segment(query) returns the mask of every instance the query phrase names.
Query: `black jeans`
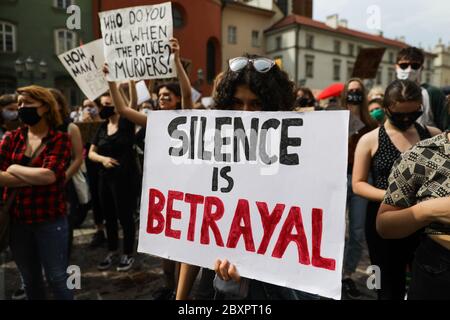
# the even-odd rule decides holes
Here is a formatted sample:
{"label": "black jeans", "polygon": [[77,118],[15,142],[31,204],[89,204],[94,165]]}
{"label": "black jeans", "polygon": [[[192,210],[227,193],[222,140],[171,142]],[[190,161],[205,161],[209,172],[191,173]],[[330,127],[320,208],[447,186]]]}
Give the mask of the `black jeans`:
{"label": "black jeans", "polygon": [[420,244],[415,254],[412,271],[412,279],[408,295],[408,300],[450,300],[450,250],[448,250],[429,238],[428,236],[424,235]]}
{"label": "black jeans", "polygon": [[134,250],[135,234],[135,228],[134,215],[136,208],[136,190],[134,177],[126,174],[114,174],[114,172],[104,172],[99,174],[99,197],[102,211],[105,215],[108,245],[108,249],[115,252],[118,248],[118,225],[117,220],[119,220],[123,230],[124,240],[123,253],[128,255],[132,254]]}
{"label": "black jeans", "polygon": [[420,238],[418,233],[404,239],[384,239],[380,237],[376,229],[376,218],[380,203],[369,202],[367,210],[366,223],[366,239],[368,247],[371,264],[379,267],[381,272],[381,289],[377,290],[378,300],[404,300],[406,292],[406,272],[407,266],[410,266],[413,260],[414,252],[419,244]]}

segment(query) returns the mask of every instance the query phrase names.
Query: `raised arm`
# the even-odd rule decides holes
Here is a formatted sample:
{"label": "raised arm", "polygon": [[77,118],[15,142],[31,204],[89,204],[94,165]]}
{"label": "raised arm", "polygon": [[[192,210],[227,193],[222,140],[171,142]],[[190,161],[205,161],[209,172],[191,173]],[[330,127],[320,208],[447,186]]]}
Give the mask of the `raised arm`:
{"label": "raised arm", "polygon": [[[147,119],[146,114],[142,114],[137,111],[133,109],[128,107],[121,94],[115,82],[108,81],[109,89],[117,112],[123,117],[136,124],[145,128]],[[108,75],[109,69],[106,63],[103,67],[103,72]]]}
{"label": "raised arm", "polygon": [[178,79],[180,85],[182,97],[182,101],[181,103],[183,109],[193,109],[192,95],[191,84],[182,64],[180,56],[180,46],[178,40],[173,38],[169,41],[173,53],[175,57],[175,62]]}

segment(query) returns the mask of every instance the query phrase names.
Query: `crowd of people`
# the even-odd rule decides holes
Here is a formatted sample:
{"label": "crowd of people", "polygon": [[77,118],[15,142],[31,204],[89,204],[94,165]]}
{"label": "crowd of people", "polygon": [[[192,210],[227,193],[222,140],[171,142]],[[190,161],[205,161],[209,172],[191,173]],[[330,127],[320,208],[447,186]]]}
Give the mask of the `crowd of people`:
{"label": "crowd of people", "polygon": [[[346,83],[339,100],[335,99],[321,105],[309,88],[296,86],[272,59],[247,54],[230,60],[227,70],[217,76],[212,93],[214,110],[324,112],[338,109],[350,111],[347,176],[348,180],[347,205],[348,222],[342,281],[344,294],[351,298],[361,297],[353,278],[367,243],[371,264],[381,268],[381,288],[377,288],[378,299],[401,300],[406,296],[411,299],[450,299],[450,149],[449,116],[450,100],[439,89],[420,83],[420,71],[423,67],[424,57],[420,49],[409,47],[400,51],[396,61],[397,79],[384,88],[372,88],[369,92],[361,79],[353,78]],[[88,212],[92,212],[96,231],[89,246],[95,248],[107,243],[107,250],[96,266],[102,271],[114,268],[121,273],[133,268],[136,251],[136,218],[141,188],[146,121],[152,110],[207,109],[192,101],[191,84],[180,60],[180,46],[175,38],[170,43],[178,75],[177,82],[164,82],[155,88],[153,80],[149,85],[154,98],[138,105],[135,81],[123,83],[109,82],[109,90],[96,101],[84,100],[81,106],[71,111],[62,93],[56,89],[33,85],[17,89],[16,93],[1,96],[0,147],[0,184],[3,189],[3,200],[13,199],[9,213],[11,218],[10,249],[21,276],[22,286],[15,294],[15,298],[46,299],[46,293],[43,272],[55,299],[73,299],[73,292],[66,287],[67,272],[72,246],[73,230],[81,226]],[[218,257],[212,270],[168,260],[161,260],[166,285],[154,295],[154,299],[287,299],[300,300],[321,299],[316,295],[241,277],[235,265],[225,257]],[[97,131],[90,141],[83,141],[78,123],[98,123]],[[201,274],[196,293],[192,289],[199,273]],[[123,242],[119,242],[119,224],[123,231]],[[106,64],[102,69],[106,75],[109,69]],[[91,197],[81,196],[88,189]]]}

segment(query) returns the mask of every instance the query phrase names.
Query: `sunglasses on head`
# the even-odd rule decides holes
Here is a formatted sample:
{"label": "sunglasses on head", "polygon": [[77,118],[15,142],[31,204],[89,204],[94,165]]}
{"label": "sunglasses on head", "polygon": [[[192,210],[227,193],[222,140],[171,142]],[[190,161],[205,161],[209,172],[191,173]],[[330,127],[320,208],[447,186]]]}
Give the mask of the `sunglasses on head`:
{"label": "sunglasses on head", "polygon": [[271,68],[275,65],[275,61],[271,60],[267,58],[261,58],[251,59],[244,57],[236,57],[238,58],[230,59],[229,62],[230,71],[237,72],[243,69],[251,62],[253,66],[257,72],[262,73],[266,73],[271,70]]}
{"label": "sunglasses on head", "polygon": [[406,70],[410,65],[412,69],[417,70],[421,68],[421,64],[419,63],[400,63],[399,66],[402,70]]}

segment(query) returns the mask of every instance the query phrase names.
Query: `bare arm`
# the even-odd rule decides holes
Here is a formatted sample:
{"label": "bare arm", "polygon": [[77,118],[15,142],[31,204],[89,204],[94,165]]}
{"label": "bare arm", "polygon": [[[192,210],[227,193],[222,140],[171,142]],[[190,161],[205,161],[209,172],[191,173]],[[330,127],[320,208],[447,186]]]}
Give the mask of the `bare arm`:
{"label": "bare arm", "polygon": [[7,172],[21,180],[26,183],[30,185],[43,186],[52,184],[56,182],[56,175],[52,170],[44,168],[33,168],[19,165],[15,164],[10,166],[7,170]]}
{"label": "bare arm", "polygon": [[180,53],[180,47],[177,39],[173,38],[169,41],[173,52],[175,56],[175,62],[177,74],[180,85],[182,97],[182,101],[181,103],[183,109],[193,109],[192,94],[191,85],[188,77],[181,62]]}
{"label": "bare arm", "polygon": [[[119,91],[115,82],[108,81],[109,88],[113,102],[117,111],[121,116],[138,125],[144,127],[146,127],[147,118],[145,114],[140,113],[132,108],[129,108],[124,100],[122,95]],[[103,68],[103,72],[106,74],[110,72],[106,63]]]}
{"label": "bare arm", "polygon": [[200,267],[187,264],[181,263],[179,278],[176,293],[176,300],[187,300],[188,297],[200,269]]}
{"label": "bare arm", "polygon": [[79,128],[75,125],[71,123],[68,127],[68,132],[71,140],[72,146],[72,161],[69,167],[66,171],[66,182],[70,180],[75,173],[79,170],[82,164],[83,160],[83,147],[81,135]]}
{"label": "bare arm", "polygon": [[130,80],[129,83],[129,93],[130,97],[129,106],[131,109],[137,110],[138,106],[138,99],[136,87],[136,83],[134,80]]}
{"label": "bare arm", "polygon": [[427,128],[431,135],[433,137],[443,132],[439,129],[435,127],[427,126]]}
{"label": "bare arm", "polygon": [[417,231],[433,222],[438,222],[450,224],[450,197],[446,197],[425,201],[405,209],[385,204],[382,204],[378,212],[376,224],[377,230],[381,237],[389,239],[395,239],[407,237]]}
{"label": "bare arm", "polygon": [[31,185],[27,183],[15,176],[5,171],[1,171],[0,174],[0,186],[3,187],[11,187],[9,188],[22,187],[29,186]]}
{"label": "bare arm", "polygon": [[97,146],[92,144],[90,148],[88,156],[90,160],[94,162],[101,163],[105,168],[109,169],[120,165],[118,161],[112,158],[99,155],[97,152]]}
{"label": "bare arm", "polygon": [[372,132],[363,136],[359,141],[356,148],[355,153],[354,163],[352,175],[352,184],[353,192],[365,198],[370,200],[380,202],[384,200],[385,190],[379,189],[373,186],[368,183],[368,178],[371,164],[372,160],[372,148],[378,147],[374,145],[377,141],[373,139],[378,135],[371,134]]}

